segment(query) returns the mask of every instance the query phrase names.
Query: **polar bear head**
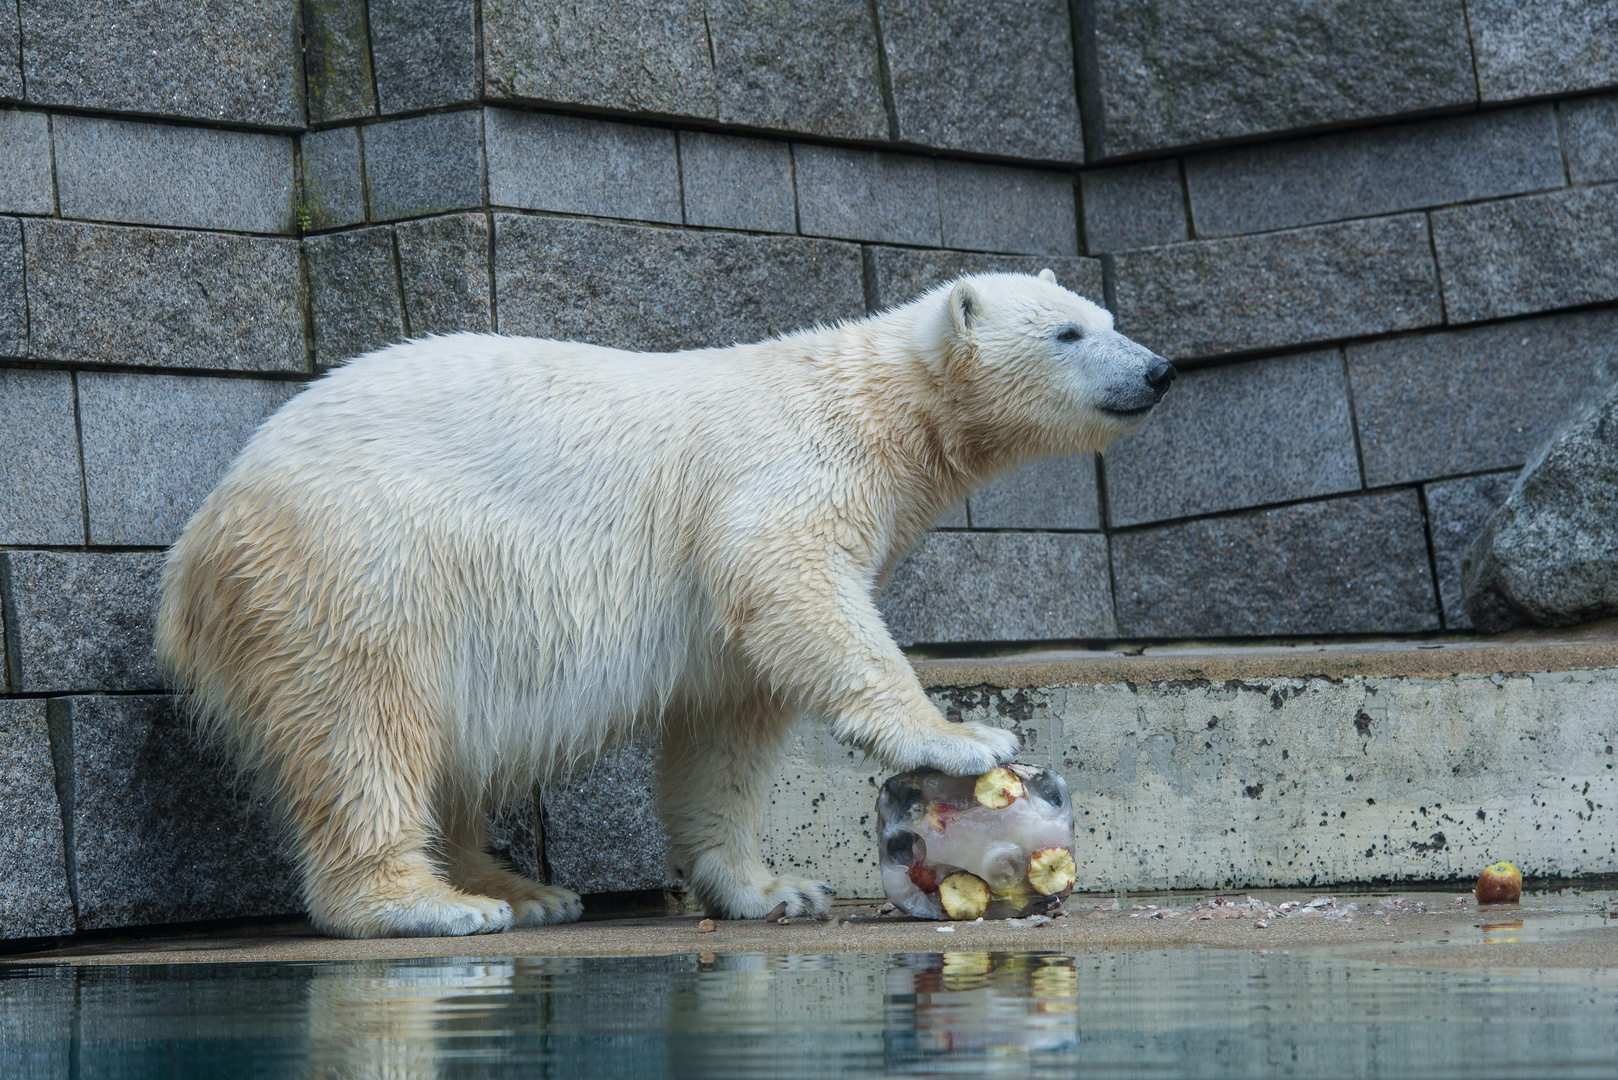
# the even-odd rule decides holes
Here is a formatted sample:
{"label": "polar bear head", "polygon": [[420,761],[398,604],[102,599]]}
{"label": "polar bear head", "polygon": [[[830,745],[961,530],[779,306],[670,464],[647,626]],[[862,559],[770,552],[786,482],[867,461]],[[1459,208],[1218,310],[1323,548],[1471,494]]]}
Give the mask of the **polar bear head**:
{"label": "polar bear head", "polygon": [[1110,312],[1057,284],[1049,269],[1038,274],[987,274],[964,277],[935,291],[928,299],[935,305],[942,298],[948,319],[934,324],[944,337],[947,378],[953,385],[956,410],[992,457],[1003,463],[1038,455],[1099,450],[1143,421],[1167,391],[1177,372],[1165,359],[1114,331]]}

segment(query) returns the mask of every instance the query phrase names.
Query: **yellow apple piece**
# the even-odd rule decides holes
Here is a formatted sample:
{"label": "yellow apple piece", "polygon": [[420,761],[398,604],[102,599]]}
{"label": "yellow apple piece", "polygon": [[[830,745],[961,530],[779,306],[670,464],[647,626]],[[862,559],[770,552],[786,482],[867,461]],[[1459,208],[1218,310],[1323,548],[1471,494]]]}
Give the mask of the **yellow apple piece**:
{"label": "yellow apple piece", "polygon": [[1035,852],[1031,857],[1027,874],[1029,884],[1041,895],[1050,896],[1069,888],[1076,879],[1076,866],[1072,853],[1066,848],[1052,847]]}
{"label": "yellow apple piece", "polygon": [[973,874],[963,871],[957,871],[944,879],[939,885],[940,902],[946,914],[953,920],[972,920],[981,917],[987,909],[990,897],[990,889],[985,881]]}
{"label": "yellow apple piece", "polygon": [[1022,781],[1009,770],[1003,767],[997,767],[981,775],[976,782],[974,792],[977,802],[986,807],[997,810],[1005,807],[1026,794]]}

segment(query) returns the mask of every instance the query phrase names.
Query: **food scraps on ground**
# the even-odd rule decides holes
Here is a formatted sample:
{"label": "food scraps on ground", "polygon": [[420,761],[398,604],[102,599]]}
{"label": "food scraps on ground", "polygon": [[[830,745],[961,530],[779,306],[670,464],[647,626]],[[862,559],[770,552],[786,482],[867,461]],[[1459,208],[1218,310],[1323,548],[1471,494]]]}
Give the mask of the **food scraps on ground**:
{"label": "food scraps on ground", "polygon": [[702,933],[710,933],[716,931],[716,924],[714,920],[710,918],[704,918],[698,923],[697,930]]}
{"label": "food scraps on ground", "polygon": [[1502,861],[1488,866],[1481,872],[1474,890],[1474,894],[1479,903],[1512,903],[1520,900],[1522,891],[1522,876],[1519,870],[1510,863]]}

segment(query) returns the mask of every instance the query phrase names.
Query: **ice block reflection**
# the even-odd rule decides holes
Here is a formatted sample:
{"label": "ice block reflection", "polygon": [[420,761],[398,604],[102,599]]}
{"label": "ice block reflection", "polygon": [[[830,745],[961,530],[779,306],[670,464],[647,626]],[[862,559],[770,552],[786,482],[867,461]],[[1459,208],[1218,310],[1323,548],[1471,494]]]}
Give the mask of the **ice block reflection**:
{"label": "ice block reflection", "polygon": [[1076,1062],[1073,1055],[1079,1043],[1077,973],[1073,957],[1060,954],[955,952],[940,954],[900,955],[888,972],[885,1027],[887,1067],[890,1074],[956,1072],[966,1075],[1070,1076]]}

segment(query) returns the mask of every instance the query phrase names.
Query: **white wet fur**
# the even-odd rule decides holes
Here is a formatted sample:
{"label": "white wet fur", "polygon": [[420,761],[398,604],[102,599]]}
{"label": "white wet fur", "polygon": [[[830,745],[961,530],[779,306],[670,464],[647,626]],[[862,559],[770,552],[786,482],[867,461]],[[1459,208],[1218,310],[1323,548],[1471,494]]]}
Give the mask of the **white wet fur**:
{"label": "white wet fur", "polygon": [[516,876],[483,854],[483,813],[636,732],[661,739],[659,802],[676,871],[716,915],[757,918],[783,902],[789,914],[825,911],[833,894],[827,884],[766,871],[756,847],[767,793],[788,723],[803,711],[892,768],[980,773],[1018,750],[1010,731],[946,720],[930,702],[872,602],[884,575],[940,514],[982,481],[1040,455],[1098,450],[1138,422],[1153,354],[1112,332],[1108,312],[1057,285],[1045,274],[968,277],[867,319],[722,349],[647,355],[566,342],[467,334],[413,341],[360,357],[311,384],[263,425],[188,525],[164,567],[157,647],[168,672],[192,701],[201,727],[262,780],[287,819],[313,921],[331,935],[466,934],[577,918],[578,896]]}

